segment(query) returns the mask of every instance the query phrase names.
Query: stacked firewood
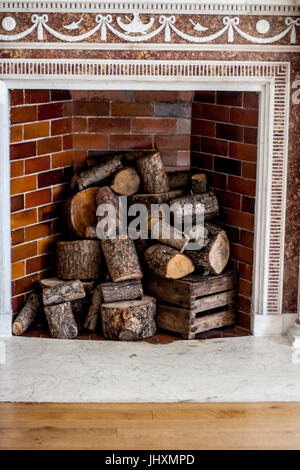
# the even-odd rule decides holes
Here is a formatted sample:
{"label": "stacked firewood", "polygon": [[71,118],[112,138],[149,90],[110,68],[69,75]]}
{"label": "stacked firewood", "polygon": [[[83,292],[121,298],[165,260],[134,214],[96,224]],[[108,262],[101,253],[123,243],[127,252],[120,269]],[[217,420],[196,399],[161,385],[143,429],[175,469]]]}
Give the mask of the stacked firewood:
{"label": "stacked firewood", "polygon": [[[65,202],[63,212],[64,240],[57,243],[56,256],[56,278],[45,279],[39,282],[38,289],[30,294],[25,305],[13,324],[13,332],[17,335],[23,334],[34,321],[39,311],[43,311],[47,320],[51,336],[57,338],[74,338],[82,328],[93,332],[102,325],[103,336],[109,339],[134,340],[152,336],[156,331],[156,297],[145,295],[142,284],[143,272],[168,279],[180,279],[195,271],[205,275],[222,273],[227,264],[229,256],[229,243],[225,232],[211,221],[219,212],[218,200],[212,192],[207,192],[205,174],[180,173],[167,175],[159,152],[151,153],[132,152],[112,156],[100,163],[93,157],[88,159],[86,168],[74,174],[71,183],[73,195]],[[203,204],[205,224],[203,240],[197,251],[187,249],[191,235],[181,232],[161,217],[151,217],[151,204],[174,204],[179,210],[190,204],[194,212],[198,203]],[[143,203],[148,210],[147,226],[155,240],[141,237],[133,241],[129,234],[120,230],[119,196],[128,197],[130,204]],[[97,207],[107,203],[116,209],[116,235],[99,240],[97,234],[97,225],[105,216],[101,214],[96,215]]]}

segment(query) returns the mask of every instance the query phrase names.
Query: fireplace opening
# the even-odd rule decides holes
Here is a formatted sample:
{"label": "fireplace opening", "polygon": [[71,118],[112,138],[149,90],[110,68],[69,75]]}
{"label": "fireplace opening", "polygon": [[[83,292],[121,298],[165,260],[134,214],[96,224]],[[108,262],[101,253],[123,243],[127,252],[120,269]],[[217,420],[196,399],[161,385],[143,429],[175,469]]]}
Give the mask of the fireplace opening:
{"label": "fireplace opening", "polygon": [[[10,90],[11,122],[11,206],[12,270],[12,309],[15,318],[38,282],[56,276],[55,255],[57,242],[65,240],[65,220],[62,216],[62,208],[66,200],[75,193],[71,186],[72,177],[95,163],[110,160],[117,154],[136,155],[132,152],[152,153],[158,151],[161,156],[174,191],[182,189],[186,193],[190,194],[189,183],[190,175],[203,174],[207,177],[207,190],[214,193],[219,203],[219,214],[211,221],[226,231],[230,244],[230,260],[223,273],[234,272],[236,323],[220,328],[214,328],[195,335],[200,339],[206,338],[249,335],[252,298],[252,285],[258,121],[258,93],[251,91],[98,91],[30,90]],[[25,336],[51,336],[43,312],[38,314],[33,324],[24,332]],[[156,342],[178,340],[183,336],[164,328],[147,340]],[[94,333],[80,329],[78,339],[104,339],[99,325]],[[222,308],[211,304],[210,314],[218,314]],[[180,284],[178,280],[171,284],[175,291]],[[195,319],[201,319],[202,314],[198,310],[195,314]],[[158,299],[164,306],[167,302],[163,299]],[[167,293],[170,284],[164,286]],[[147,288],[144,284],[144,291],[147,296]]]}

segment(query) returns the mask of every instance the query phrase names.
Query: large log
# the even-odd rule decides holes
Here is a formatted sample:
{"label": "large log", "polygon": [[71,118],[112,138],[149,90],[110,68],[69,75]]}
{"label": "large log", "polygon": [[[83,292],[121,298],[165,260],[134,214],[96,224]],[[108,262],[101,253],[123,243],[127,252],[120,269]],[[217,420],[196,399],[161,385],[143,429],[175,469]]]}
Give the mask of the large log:
{"label": "large log", "polygon": [[56,258],[56,272],[58,278],[65,279],[78,279],[86,280],[99,278],[100,274],[101,265],[100,242],[97,240],[78,240],[74,241],[61,241],[57,243]]}
{"label": "large log", "polygon": [[17,317],[13,323],[12,330],[14,335],[22,335],[34,321],[39,310],[41,305],[39,296],[37,292],[33,292],[29,294],[29,295],[25,304]]}
{"label": "large log", "polygon": [[82,171],[79,175],[77,182],[79,190],[86,188],[91,185],[100,183],[104,179],[109,176],[122,166],[121,159],[118,155],[108,159],[104,162],[87,170]]}
{"label": "large log", "polygon": [[197,205],[201,203],[204,207],[204,219],[206,220],[211,219],[217,216],[219,212],[219,206],[217,198],[213,192],[206,192],[208,193],[197,194],[184,196],[173,201],[171,207],[174,212],[174,217],[179,217],[183,211],[185,206],[190,205],[191,211],[188,212],[191,213],[193,221],[195,220],[197,214],[201,214],[198,210]]}
{"label": "large log", "polygon": [[45,307],[45,313],[48,323],[51,336],[55,338],[70,339],[75,338],[78,334],[78,329],[75,321],[70,301],[62,304]]}
{"label": "large log", "polygon": [[141,298],[143,295],[143,290],[142,285],[140,280],[134,280],[129,280],[118,282],[109,282],[100,284],[100,288],[101,290],[104,303],[121,301],[126,300],[133,300]]}
{"label": "large log", "polygon": [[158,193],[165,193],[169,191],[168,179],[167,174],[165,170],[162,158],[159,152],[155,152],[157,153],[148,154],[138,159],[137,162],[138,168],[141,174],[143,182],[144,190],[147,193],[153,194]]}
{"label": "large log", "polygon": [[141,299],[128,301],[108,303],[102,304],[101,310],[102,316],[102,324],[104,337],[110,339],[116,339],[128,341],[136,340],[146,338],[154,335],[156,331],[156,325],[154,319],[156,312],[156,302],[154,298],[145,296]]}
{"label": "large log", "polygon": [[192,250],[186,252],[193,262],[195,266],[195,268],[205,274],[213,273],[218,275],[222,273],[228,262],[230,254],[230,245],[225,231],[219,227],[211,223],[206,223],[205,226],[208,230],[210,242],[200,250]]}
{"label": "large log", "polygon": [[96,202],[96,195],[99,188],[95,187],[91,187],[78,193],[74,196],[66,200],[64,205],[63,216],[64,226],[69,237],[73,236],[77,238],[84,238],[87,227],[97,225],[96,210],[97,209]]}
{"label": "large log", "polygon": [[148,211],[150,216],[151,210],[151,204],[168,204],[172,201],[184,195],[184,190],[178,189],[179,190],[170,191],[165,193],[153,194],[136,194],[130,197],[130,204],[141,204],[145,205]]}
{"label": "large log", "polygon": [[191,176],[191,187],[193,194],[197,194],[204,193],[207,191],[207,179],[205,174],[201,173],[198,173]]}
{"label": "large log", "polygon": [[113,282],[132,279],[141,279],[143,275],[134,243],[132,239],[128,237],[120,238],[111,239],[107,238],[101,241],[101,246],[105,257],[109,272]]}
{"label": "large log", "polygon": [[130,196],[138,192],[141,182],[139,175],[135,169],[131,167],[128,167],[120,169],[114,174],[112,183],[111,188],[117,194],[126,196]]}
{"label": "large log", "polygon": [[62,282],[59,280],[57,280],[56,284],[52,277],[53,286],[43,287],[42,283],[42,297],[44,306],[49,306],[75,300],[84,298],[86,295],[84,288],[80,280],[68,281]]}
{"label": "large log", "polygon": [[170,190],[182,189],[186,189],[185,190],[189,188],[190,180],[190,172],[188,171],[176,171],[174,172],[168,172],[168,181]]}
{"label": "large log", "polygon": [[98,285],[94,290],[92,297],[91,305],[90,305],[87,316],[85,320],[84,327],[89,330],[94,332],[96,329],[100,313],[101,312],[102,296],[100,285]]}
{"label": "large log", "polygon": [[158,244],[149,247],[145,253],[145,260],[151,272],[159,276],[160,276],[172,279],[179,279],[186,276],[194,271],[194,266],[189,257],[182,254],[176,250],[170,247],[164,245]]}
{"label": "large log", "polygon": [[182,253],[185,249],[189,242],[189,238],[180,231],[163,220],[158,218],[154,218],[149,220],[149,224],[150,224],[149,228],[151,231],[151,238],[157,240],[161,243],[176,249]]}
{"label": "large log", "polygon": [[[124,213],[125,208],[120,204],[120,199],[108,186],[104,186],[100,188],[99,187],[96,197],[98,219],[98,223],[104,219],[108,220],[109,224],[110,225],[106,224],[105,229],[106,236],[110,236],[112,237],[119,234],[120,224],[120,219],[123,220],[125,214]],[[102,212],[101,210],[102,215],[100,215],[100,206],[105,205],[112,206],[112,211],[113,217],[108,219],[108,212],[104,206]],[[116,232],[114,234],[114,227],[116,228]]]}

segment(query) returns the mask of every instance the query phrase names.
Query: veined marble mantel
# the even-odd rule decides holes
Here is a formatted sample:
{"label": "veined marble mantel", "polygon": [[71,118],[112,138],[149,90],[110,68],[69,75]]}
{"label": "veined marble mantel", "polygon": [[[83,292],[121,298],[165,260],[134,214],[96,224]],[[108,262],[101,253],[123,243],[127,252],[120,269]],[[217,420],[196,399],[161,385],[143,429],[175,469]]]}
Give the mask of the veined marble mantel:
{"label": "veined marble mantel", "polygon": [[[253,316],[253,333],[258,335],[283,333],[294,321],[297,313],[290,314],[283,307],[283,294],[284,274],[286,216],[288,178],[292,178],[296,170],[294,162],[297,143],[295,132],[289,135],[289,129],[295,130],[297,124],[296,113],[299,102],[300,77],[297,62],[300,49],[297,34],[300,25],[299,8],[296,1],[219,1],[194,2],[186,0],[132,1],[23,1],[0,1],[0,149],[1,153],[0,170],[0,335],[9,335],[11,321],[10,292],[11,270],[10,256],[9,189],[9,113],[8,90],[12,88],[116,89],[233,90],[252,90],[260,92],[260,122],[257,189],[255,253],[255,269],[252,312]],[[288,173],[288,157],[293,163]],[[292,228],[287,232],[290,237],[295,236]]]}

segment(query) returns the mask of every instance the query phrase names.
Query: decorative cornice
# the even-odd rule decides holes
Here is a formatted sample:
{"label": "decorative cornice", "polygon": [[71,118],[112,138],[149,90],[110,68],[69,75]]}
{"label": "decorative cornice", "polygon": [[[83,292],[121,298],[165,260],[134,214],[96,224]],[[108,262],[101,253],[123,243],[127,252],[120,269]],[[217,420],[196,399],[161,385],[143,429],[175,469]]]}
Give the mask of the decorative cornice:
{"label": "decorative cornice", "polygon": [[158,1],[149,1],[149,0],[137,2],[129,1],[58,1],[53,0],[51,1],[10,0],[12,1],[0,1],[0,11],[15,12],[67,12],[84,13],[94,12],[117,13],[121,11],[125,13],[130,13],[137,12],[141,13],[190,14],[221,14],[241,14],[264,15],[282,15],[290,16],[299,14],[300,7],[294,4],[285,4],[278,2],[278,4],[264,4],[258,1],[256,4],[240,3],[225,4],[219,3],[191,3],[187,0],[177,1],[164,0]]}

